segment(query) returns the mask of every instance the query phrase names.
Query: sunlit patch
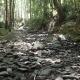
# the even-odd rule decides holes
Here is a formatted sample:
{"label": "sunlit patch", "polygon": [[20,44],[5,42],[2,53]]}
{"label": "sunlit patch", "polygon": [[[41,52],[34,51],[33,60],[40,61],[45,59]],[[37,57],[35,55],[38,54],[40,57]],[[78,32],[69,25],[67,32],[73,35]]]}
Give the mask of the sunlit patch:
{"label": "sunlit patch", "polygon": [[[28,12],[29,11],[29,5],[26,6],[26,3],[29,3],[27,0],[17,0],[15,1],[15,6],[16,8],[15,8],[15,11],[16,13],[15,13],[15,18],[19,17],[18,18],[22,18],[27,20],[30,19],[30,13]],[[25,8],[25,6],[27,7]],[[25,15],[25,14],[27,14]],[[16,16],[17,15],[17,16]],[[27,16],[26,15],[27,15]],[[25,16],[26,16],[26,17]],[[26,18],[27,17],[27,18]]]}
{"label": "sunlit patch", "polygon": [[34,53],[34,54],[40,56],[41,58],[42,54],[42,51],[40,50],[35,52]]}
{"label": "sunlit patch", "polygon": [[66,40],[65,36],[63,34],[59,34],[59,36],[62,40]]}
{"label": "sunlit patch", "polygon": [[59,38],[62,40],[66,40],[66,39],[65,35],[61,34],[54,34],[54,37],[52,37],[56,39]]}
{"label": "sunlit patch", "polygon": [[44,61],[49,62],[53,64],[58,63],[62,62],[61,61],[60,59],[56,59],[46,58],[34,57],[36,58],[38,63],[42,61]]}
{"label": "sunlit patch", "polygon": [[52,60],[51,58],[49,58],[45,59],[45,60],[52,63],[61,62],[61,60],[59,59]]}
{"label": "sunlit patch", "polygon": [[33,47],[33,49],[44,48],[44,46],[41,42],[37,41],[36,41],[32,43]]}
{"label": "sunlit patch", "polygon": [[22,26],[17,29],[18,30],[24,30],[24,26]]}
{"label": "sunlit patch", "polygon": [[17,55],[27,55],[21,52],[16,52]]}
{"label": "sunlit patch", "polygon": [[27,43],[22,41],[18,41],[14,43],[15,48],[19,49],[20,50],[28,50],[32,48],[32,47],[31,43]]}
{"label": "sunlit patch", "polygon": [[48,34],[40,34],[38,35],[39,37],[44,36],[48,36]]}
{"label": "sunlit patch", "polygon": [[31,37],[27,38],[25,39],[27,40],[35,40],[35,38],[29,38]]}

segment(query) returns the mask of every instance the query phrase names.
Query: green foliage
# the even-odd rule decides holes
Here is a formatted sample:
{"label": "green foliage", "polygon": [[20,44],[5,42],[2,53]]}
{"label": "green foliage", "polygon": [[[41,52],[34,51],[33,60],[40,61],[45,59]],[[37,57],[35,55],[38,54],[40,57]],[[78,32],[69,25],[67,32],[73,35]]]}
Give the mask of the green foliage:
{"label": "green foliage", "polygon": [[80,25],[78,25],[74,24],[74,21],[72,25],[65,24],[67,25],[62,26],[60,32],[66,35],[70,35],[73,40],[77,42],[80,42]]}
{"label": "green foliage", "polygon": [[80,13],[80,1],[78,0],[74,1],[76,0],[65,0],[63,4],[62,4],[65,16],[66,17],[65,20],[72,20],[76,21],[77,17],[80,17],[78,16]]}
{"label": "green foliage", "polygon": [[47,23],[47,19],[44,19],[44,16],[43,18],[41,17],[42,18],[38,17],[40,18],[35,18],[31,20],[30,28],[33,29],[37,30],[44,29]]}
{"label": "green foliage", "polygon": [[[31,2],[29,4],[28,3],[24,5],[26,9],[23,9],[26,10],[27,14],[26,14],[28,18],[28,14],[30,14],[30,19],[29,20],[27,19],[28,21],[25,20],[27,23],[26,24],[27,24],[27,26],[30,26],[31,29],[40,30],[40,29],[46,29],[47,28],[47,25],[50,22],[50,20],[52,20],[53,19],[53,15],[55,16],[55,15],[57,15],[56,12],[56,10],[59,16],[58,18],[60,18],[60,15],[62,16],[61,14],[64,13],[65,14],[65,22],[69,22],[69,21],[75,21],[75,22],[80,23],[80,0],[28,0],[28,2]],[[80,32],[78,30],[76,30],[77,28],[75,24],[75,27],[73,25],[72,26],[67,26],[63,28],[63,31],[62,32],[66,34],[67,33],[67,34],[71,34],[71,35],[78,35]],[[5,3],[2,3],[3,0],[0,1],[1,2],[0,4],[0,7],[3,7],[0,9],[0,14],[2,15],[0,16],[0,21],[3,21],[1,19],[3,17],[3,20],[5,20],[4,17],[6,17],[6,15],[5,16],[2,16],[5,11],[2,11],[5,10],[5,7],[4,7]],[[6,35],[7,34],[7,30],[2,29],[0,30],[0,35],[4,36],[3,35]],[[3,22],[0,22],[0,28],[3,28],[5,25]],[[57,11],[57,8],[58,8],[58,10],[60,10],[59,8],[61,7],[62,8],[63,7],[62,11],[60,11],[60,12],[63,12],[59,15],[59,11]],[[15,12],[16,15],[18,15],[16,17],[19,17],[20,15],[18,11],[17,12],[16,11],[12,11],[12,12]],[[55,4],[54,3],[61,3],[61,5],[59,7],[55,6]],[[15,2],[16,6],[14,6],[15,10],[18,10],[16,9],[17,7],[16,6],[17,6],[17,4],[20,4]],[[56,19],[54,21],[57,22],[58,19]],[[10,25],[8,28],[10,29],[11,27],[10,26],[12,26]],[[17,0],[14,0],[18,2]],[[23,7],[21,7],[21,10]],[[27,6],[29,6],[29,8]],[[27,8],[29,9],[27,10]],[[8,22],[10,22],[9,20]],[[56,4],[59,5],[59,4]],[[21,14],[22,17],[22,14]],[[27,1],[25,0],[25,1]],[[56,1],[58,1],[56,2]],[[7,5],[9,7],[8,5]],[[4,21],[4,22],[6,22]],[[78,27],[79,28],[79,26]],[[59,29],[59,28],[57,27]],[[23,2],[23,1],[22,2]],[[63,2],[62,2],[63,1]],[[9,2],[8,2],[9,3]],[[3,4],[4,4],[4,5]],[[22,5],[23,6],[23,5]],[[23,11],[23,10],[22,10]],[[25,12],[25,11],[24,11]],[[23,12],[22,12],[23,13]],[[12,14],[13,15],[13,14]],[[19,14],[19,15],[18,14]],[[63,18],[62,18],[63,19]]]}
{"label": "green foliage", "polygon": [[0,40],[5,40],[3,39],[8,40],[14,40],[16,38],[15,35],[15,30],[14,32],[13,28],[11,32],[8,32],[10,31],[3,28],[0,28]]}
{"label": "green foliage", "polygon": [[[30,23],[31,21],[30,27],[36,29],[38,29],[45,28],[45,27],[48,23],[51,17],[52,19],[54,11],[55,10],[56,10],[54,7],[54,5],[53,0],[31,0],[31,16]],[[71,20],[75,21],[78,20],[76,19],[80,17],[79,13],[80,15],[80,1],[78,0],[74,1],[76,0],[63,0],[62,4],[61,4],[63,8],[64,16],[65,14],[65,21],[70,21]]]}
{"label": "green foliage", "polygon": [[5,26],[4,22],[0,22],[0,28],[3,28]]}
{"label": "green foliage", "polygon": [[8,34],[9,31],[4,28],[0,28],[0,37]]}
{"label": "green foliage", "polygon": [[50,6],[49,0],[32,0],[31,9],[31,15],[30,24],[31,22],[30,27],[33,29],[37,29],[35,30],[40,29],[45,29],[45,28],[48,23],[48,21],[51,15],[51,10],[49,4]]}

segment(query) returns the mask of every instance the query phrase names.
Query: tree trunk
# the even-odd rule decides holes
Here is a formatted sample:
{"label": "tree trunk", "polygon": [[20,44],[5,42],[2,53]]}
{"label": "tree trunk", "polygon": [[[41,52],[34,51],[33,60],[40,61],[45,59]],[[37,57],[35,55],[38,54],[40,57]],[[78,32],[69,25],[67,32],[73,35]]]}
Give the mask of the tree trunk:
{"label": "tree trunk", "polygon": [[55,25],[62,25],[60,24],[64,21],[65,15],[64,17],[63,6],[62,8],[61,4],[59,0],[53,0],[53,3],[57,11],[58,15],[58,19]]}
{"label": "tree trunk", "polygon": [[5,16],[6,14],[5,23],[5,28],[9,30],[10,31],[11,31],[12,21],[12,0],[5,0],[5,13],[6,11]]}
{"label": "tree trunk", "polygon": [[5,0],[5,16],[6,14],[5,21],[5,29],[8,29],[8,21],[7,16],[8,12],[7,8],[8,10],[7,4],[7,0]]}
{"label": "tree trunk", "polygon": [[9,17],[10,15],[10,17],[9,21],[10,19],[9,26],[9,31],[11,31],[12,23],[12,0],[10,0],[9,3],[10,4],[9,7],[10,11],[9,9],[10,13]]}
{"label": "tree trunk", "polygon": [[30,1],[30,22],[31,20],[31,0]]}
{"label": "tree trunk", "polygon": [[14,0],[12,0],[12,27],[14,27],[14,9],[15,7]]}

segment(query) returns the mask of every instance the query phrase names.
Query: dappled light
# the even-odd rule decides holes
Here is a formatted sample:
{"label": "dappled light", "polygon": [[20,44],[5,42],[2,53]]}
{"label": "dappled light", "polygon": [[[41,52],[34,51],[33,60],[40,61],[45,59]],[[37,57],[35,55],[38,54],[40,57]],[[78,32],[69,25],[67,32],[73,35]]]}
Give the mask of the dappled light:
{"label": "dappled light", "polygon": [[0,0],[0,80],[80,80],[80,0]]}

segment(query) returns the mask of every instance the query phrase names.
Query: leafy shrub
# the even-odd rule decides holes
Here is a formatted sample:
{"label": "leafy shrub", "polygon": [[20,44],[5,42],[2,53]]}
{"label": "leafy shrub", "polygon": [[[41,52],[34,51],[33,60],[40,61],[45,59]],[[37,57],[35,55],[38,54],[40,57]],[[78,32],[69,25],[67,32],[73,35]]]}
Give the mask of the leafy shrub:
{"label": "leafy shrub", "polygon": [[0,28],[0,36],[2,36],[6,35],[9,31],[4,28]]}
{"label": "leafy shrub", "polygon": [[0,28],[3,28],[5,26],[4,22],[0,22]]}
{"label": "leafy shrub", "polygon": [[63,9],[65,16],[65,20],[67,21],[71,20],[76,21],[76,19],[78,15],[79,14],[80,14],[77,10],[76,8],[75,10],[75,6],[70,4],[63,4]]}
{"label": "leafy shrub", "polygon": [[36,30],[45,29],[46,25],[48,21],[48,20],[43,17],[44,18],[40,17],[42,18],[38,17],[40,18],[35,18],[31,19],[31,23],[30,21],[31,25],[30,23],[30,28]]}

